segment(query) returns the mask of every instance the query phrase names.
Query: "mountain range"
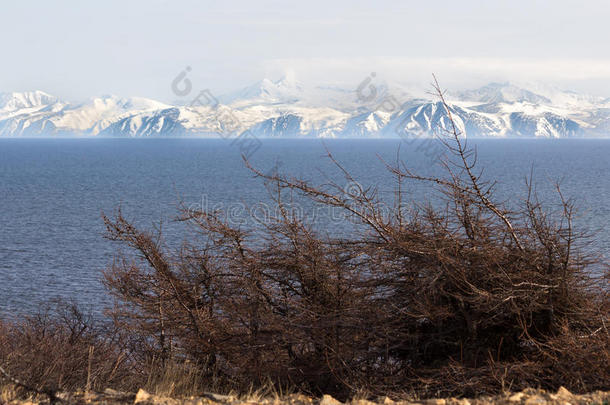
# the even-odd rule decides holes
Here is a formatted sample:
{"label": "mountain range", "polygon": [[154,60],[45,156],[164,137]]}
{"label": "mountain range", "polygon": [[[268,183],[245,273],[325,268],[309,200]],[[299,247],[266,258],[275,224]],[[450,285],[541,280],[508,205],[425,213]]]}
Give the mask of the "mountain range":
{"label": "mountain range", "polygon": [[[429,135],[449,125],[447,112],[435,97],[402,85],[376,82],[370,77],[352,89],[333,86],[307,87],[293,79],[284,78],[278,81],[266,79],[238,91],[216,97],[208,91],[203,98],[195,92],[173,104],[138,97],[124,98],[113,96],[96,97],[81,103],[71,103],[41,91],[0,93],[0,137],[77,136],[146,137],[163,136],[238,136],[248,131],[256,137],[326,137],[363,138]],[[477,89],[448,93],[446,97],[454,120],[460,131],[470,137],[532,137],[555,138],[580,137],[606,137],[610,132],[610,99],[537,86],[526,88],[509,83],[492,83]]]}

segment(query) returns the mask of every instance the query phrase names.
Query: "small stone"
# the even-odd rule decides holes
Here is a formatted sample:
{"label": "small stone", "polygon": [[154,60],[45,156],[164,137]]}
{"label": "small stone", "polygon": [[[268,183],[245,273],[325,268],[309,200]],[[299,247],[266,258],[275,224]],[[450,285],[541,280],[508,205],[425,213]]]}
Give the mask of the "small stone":
{"label": "small stone", "polygon": [[71,393],[65,392],[61,392],[56,394],[56,397],[60,399],[60,400],[67,401],[67,402],[70,401],[73,395]]}
{"label": "small stone", "polygon": [[321,399],[319,403],[319,405],[341,405],[342,403],[331,396],[329,395],[324,395]]}
{"label": "small stone", "polygon": [[557,392],[557,396],[561,398],[571,398],[573,395],[570,391],[565,388],[566,387],[561,386],[558,390]]}
{"label": "small stone", "polygon": [[98,401],[110,400],[120,402],[131,402],[135,400],[136,395],[132,393],[124,392],[115,390],[110,388],[106,388],[102,394],[97,394],[98,398]]}
{"label": "small stone", "polygon": [[372,402],[365,399],[359,399],[357,400],[352,400],[351,405],[376,405],[375,402]]}
{"label": "small stone", "polygon": [[426,404],[433,405],[446,405],[446,400],[444,399],[430,399],[426,401]]}
{"label": "small stone", "polygon": [[137,393],[134,402],[135,404],[143,402],[149,402],[151,398],[153,396],[141,388]]}
{"label": "small stone", "polygon": [[520,402],[524,396],[524,393],[520,392],[518,393],[516,393],[510,396],[508,399],[511,402]]}
{"label": "small stone", "polygon": [[289,404],[290,405],[308,405],[313,403],[313,400],[309,397],[306,396],[302,394],[291,394],[286,397],[281,399],[278,398],[273,402],[279,405]]}
{"label": "small stone", "polygon": [[544,398],[538,395],[535,395],[530,397],[525,401],[525,405],[535,405],[546,404],[547,402],[548,401]]}

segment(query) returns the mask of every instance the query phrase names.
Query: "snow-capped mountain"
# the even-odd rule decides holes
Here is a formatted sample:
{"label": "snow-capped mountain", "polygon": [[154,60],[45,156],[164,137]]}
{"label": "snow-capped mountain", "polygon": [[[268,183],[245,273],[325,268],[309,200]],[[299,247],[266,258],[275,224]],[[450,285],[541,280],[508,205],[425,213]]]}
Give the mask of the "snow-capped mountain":
{"label": "snow-capped mountain", "polygon": [[456,94],[457,98],[466,101],[472,101],[484,104],[501,103],[505,103],[526,102],[538,104],[548,104],[552,101],[541,95],[533,93],[533,92],[513,85],[509,83],[491,83],[478,89],[463,91]]}
{"label": "snow-capped mountain", "polygon": [[13,111],[23,109],[33,108],[54,103],[58,100],[54,97],[41,91],[35,91],[33,92],[27,92],[19,93],[15,92],[11,93],[0,93],[0,110],[7,111]]}
{"label": "snow-capped mountain", "polygon": [[98,135],[104,130],[118,121],[132,115],[145,111],[157,111],[170,106],[153,100],[135,97],[126,99],[113,96],[105,96],[91,99],[83,103],[73,105],[42,92],[35,92],[0,94],[0,136],[41,136],[64,135]]}
{"label": "snow-capped mountain", "polygon": [[247,104],[251,105],[257,103],[269,104],[278,103],[289,103],[298,102],[303,96],[303,85],[292,78],[283,78],[276,83],[266,78],[254,84],[238,91],[221,96],[220,101],[226,104],[231,104],[240,105]]}
{"label": "snow-capped mountain", "polygon": [[[278,81],[265,79],[241,90],[217,97],[220,103],[196,104],[187,102],[171,105],[146,98],[106,96],[93,98],[82,103],[70,103],[40,91],[17,93],[0,93],[0,136],[102,136],[125,137],[170,136],[238,136],[246,131],[257,137],[403,137],[429,135],[450,125],[449,117],[445,107],[431,96],[413,96],[413,90],[399,85],[373,81],[373,75],[352,89],[333,86],[308,87],[293,78],[284,78]],[[576,137],[604,137],[610,135],[610,98],[594,97],[537,85],[522,87],[507,83],[492,83],[477,89],[448,93],[447,98],[452,116],[459,131],[471,137],[536,137],[553,138]]]}

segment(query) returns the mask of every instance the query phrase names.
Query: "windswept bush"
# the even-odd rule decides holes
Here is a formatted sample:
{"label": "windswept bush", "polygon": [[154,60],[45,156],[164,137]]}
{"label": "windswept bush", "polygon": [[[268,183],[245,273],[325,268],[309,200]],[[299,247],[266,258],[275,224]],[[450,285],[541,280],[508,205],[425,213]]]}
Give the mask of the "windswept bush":
{"label": "windswept bush", "polygon": [[[104,217],[109,238],[129,246],[138,256],[120,256],[105,274],[106,284],[118,303],[112,313],[118,325],[131,336],[130,346],[145,365],[149,361],[194,364],[201,372],[201,378],[238,389],[271,381],[278,386],[292,386],[305,391],[346,396],[362,388],[372,393],[416,392],[422,395],[473,395],[534,386],[555,389],[562,384],[575,391],[608,388],[609,375],[608,288],[599,272],[607,274],[607,266],[586,254],[583,237],[573,227],[574,204],[558,190],[561,210],[545,209],[528,183],[529,197],[522,205],[497,202],[492,184],[486,183],[475,169],[476,155],[454,125],[449,107],[437,85],[438,95],[449,117],[447,131],[441,138],[447,149],[443,162],[447,176],[438,178],[412,172],[402,164],[386,165],[396,180],[396,199],[388,205],[373,187],[346,196],[340,183],[318,186],[281,174],[264,174],[251,167],[254,173],[271,184],[278,214],[249,229],[229,223],[222,212],[183,210],[181,218],[196,233],[176,252],[164,246],[161,233],[139,230],[119,212],[114,218]],[[343,210],[356,225],[352,234],[335,238],[295,215],[291,208],[292,198],[306,198],[320,205]],[[406,183],[423,181],[443,193],[444,204],[404,204]],[[328,154],[348,182],[355,179]]]}
{"label": "windswept bush", "polygon": [[122,350],[116,334],[97,323],[90,317],[81,312],[75,304],[57,303],[34,315],[26,316],[17,320],[0,321],[0,381],[13,384],[28,394],[36,392],[52,395],[59,390],[94,389],[100,390],[109,385],[119,388],[129,387],[130,372],[127,353]]}

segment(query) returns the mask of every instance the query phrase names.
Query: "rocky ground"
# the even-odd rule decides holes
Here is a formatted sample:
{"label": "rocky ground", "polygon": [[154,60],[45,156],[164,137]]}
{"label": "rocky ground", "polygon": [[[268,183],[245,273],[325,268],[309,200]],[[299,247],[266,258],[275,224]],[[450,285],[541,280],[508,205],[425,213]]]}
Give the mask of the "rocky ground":
{"label": "rocky ground", "polygon": [[[124,393],[108,389],[101,393],[86,393],[80,392],[67,394],[63,393],[57,395],[57,404],[91,404],[118,405],[129,404],[152,405],[211,405],[220,404],[243,405],[250,404],[273,405],[339,405],[343,403],[327,395],[321,398],[313,398],[298,394],[289,395],[281,398],[259,398],[255,397],[241,398],[232,396],[207,393],[200,397],[178,399],[154,395],[141,389],[137,394],[129,393]],[[610,404],[610,391],[600,391],[581,395],[573,394],[566,389],[562,387],[555,393],[541,390],[529,389],[515,393],[510,393],[493,397],[480,397],[475,399],[457,398],[433,399],[410,401],[395,401],[387,397],[379,398],[374,401],[362,399],[356,399],[346,403],[354,405],[397,404],[447,405],[520,404],[530,405],[547,404],[595,404],[606,405]],[[43,397],[26,399],[8,399],[5,392],[0,400],[0,404],[21,405],[49,404],[49,398]]]}

